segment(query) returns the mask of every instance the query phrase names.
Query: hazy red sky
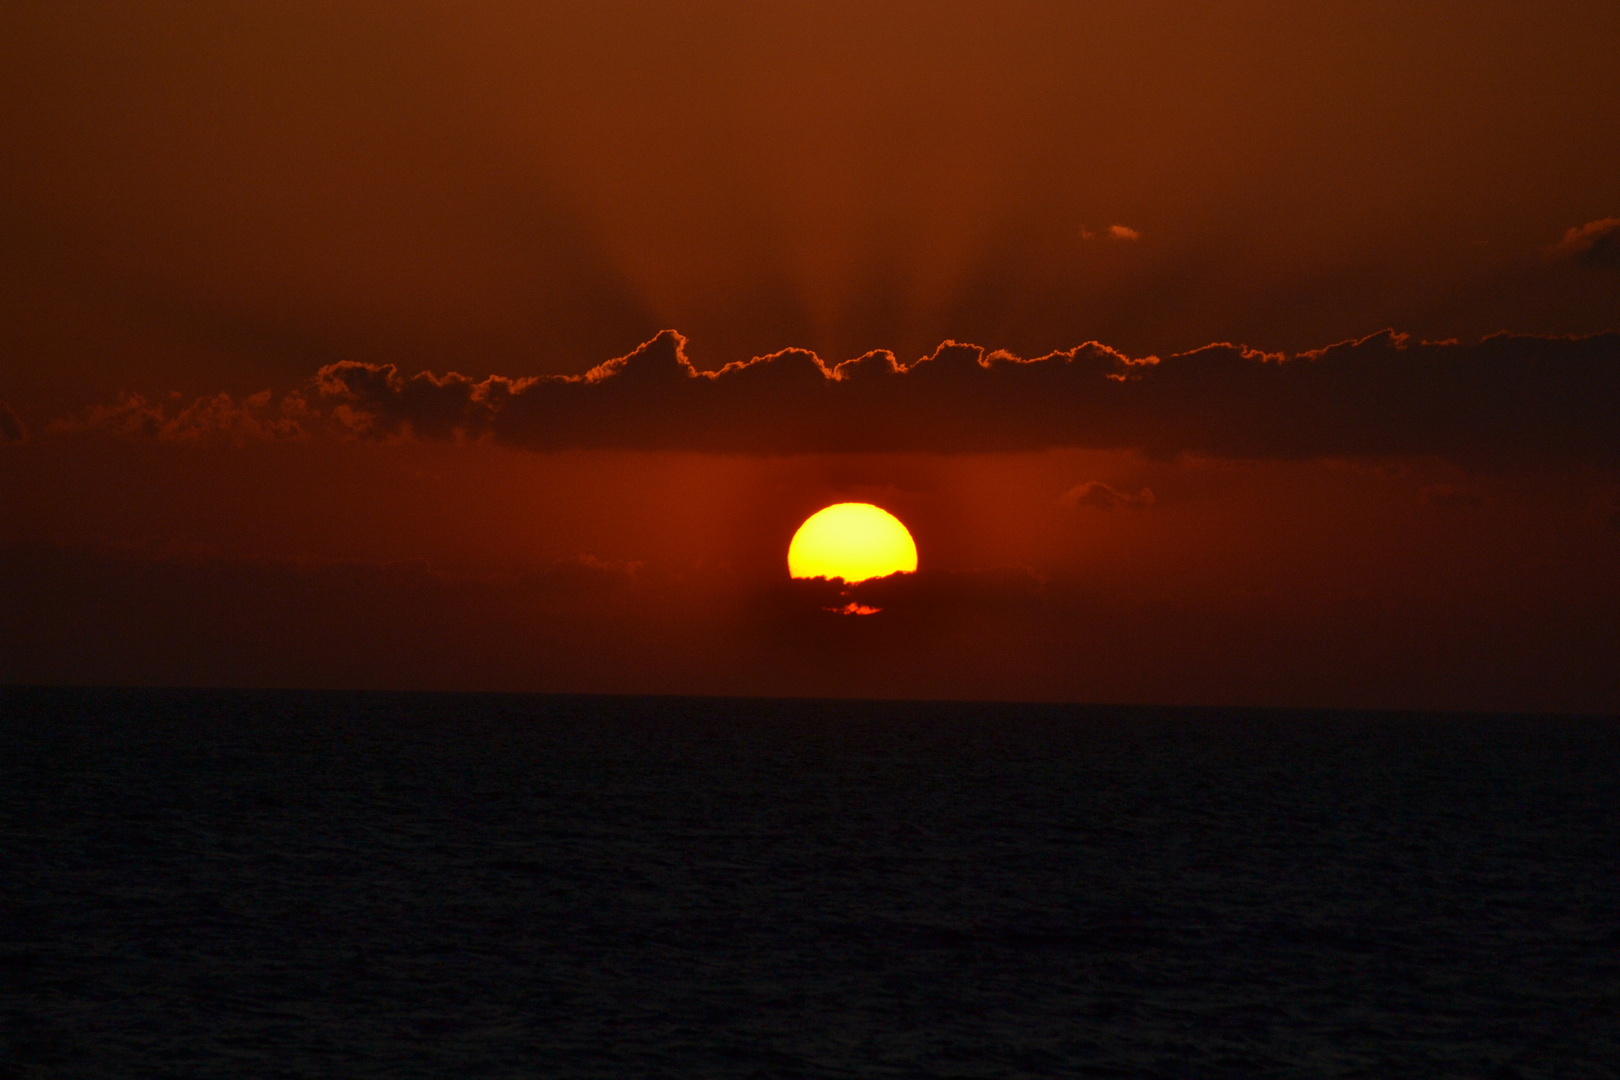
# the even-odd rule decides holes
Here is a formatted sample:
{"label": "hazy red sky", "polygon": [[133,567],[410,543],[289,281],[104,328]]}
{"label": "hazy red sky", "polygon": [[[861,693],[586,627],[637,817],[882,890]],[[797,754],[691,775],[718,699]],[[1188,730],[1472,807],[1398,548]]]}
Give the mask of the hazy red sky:
{"label": "hazy red sky", "polygon": [[[0,15],[0,499],[0,679],[988,696],[1229,703],[1620,709],[1620,448],[1607,420],[1620,405],[1620,337],[1539,344],[1483,334],[1590,335],[1620,326],[1620,10],[1613,3],[1073,4],[82,4],[17,0]],[[690,387],[672,365],[630,368],[589,395],[542,383],[490,413],[477,380],[580,373],[673,327],[699,370],[794,347],[835,363],[885,348],[907,365],[950,338],[1029,359],[1096,340],[1145,366],[1079,355],[1063,378],[1011,367],[828,384],[802,355]],[[783,583],[786,541],[803,515],[840,497],[882,502],[915,528],[924,572],[871,619],[833,617]],[[1388,328],[1411,336],[1287,363],[1201,346],[1224,341],[1292,355]],[[354,366],[316,385],[317,370],[341,362],[470,375],[444,392]]]}

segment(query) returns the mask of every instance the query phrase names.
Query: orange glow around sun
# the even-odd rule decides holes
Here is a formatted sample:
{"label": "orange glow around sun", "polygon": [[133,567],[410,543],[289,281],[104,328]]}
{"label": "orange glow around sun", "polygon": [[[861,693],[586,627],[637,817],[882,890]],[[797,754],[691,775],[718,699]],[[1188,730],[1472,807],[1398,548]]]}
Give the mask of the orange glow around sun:
{"label": "orange glow around sun", "polygon": [[839,503],[820,510],[805,521],[794,535],[788,553],[789,571],[793,578],[839,578],[850,584],[899,572],[914,572],[919,564],[915,544],[905,525],[887,511],[869,503]]}

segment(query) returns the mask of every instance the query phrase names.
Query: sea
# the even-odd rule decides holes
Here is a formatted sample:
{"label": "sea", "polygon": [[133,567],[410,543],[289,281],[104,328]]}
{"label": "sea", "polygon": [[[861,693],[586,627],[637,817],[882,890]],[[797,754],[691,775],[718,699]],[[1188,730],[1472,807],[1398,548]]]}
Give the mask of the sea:
{"label": "sea", "polygon": [[1620,1076],[1620,720],[1613,718],[903,702],[390,693],[9,688],[0,690],[0,1076],[9,1078],[1138,1077],[1598,1078]]}

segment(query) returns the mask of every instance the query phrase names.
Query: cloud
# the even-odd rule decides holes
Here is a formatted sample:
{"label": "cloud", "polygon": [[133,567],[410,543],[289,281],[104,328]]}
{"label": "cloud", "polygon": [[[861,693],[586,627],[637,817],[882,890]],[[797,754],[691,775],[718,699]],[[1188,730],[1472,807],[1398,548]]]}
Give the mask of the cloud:
{"label": "cloud", "polygon": [[1104,237],[1117,241],[1135,241],[1141,239],[1142,235],[1140,231],[1121,224],[1116,224],[1110,226],[1100,234],[1091,230],[1085,225],[1080,226],[1079,233],[1082,239],[1087,241],[1096,240]]}
{"label": "cloud", "polygon": [[19,443],[26,441],[28,434],[27,428],[9,405],[4,402],[0,402],[0,444]]}
{"label": "cloud", "polygon": [[649,609],[674,618],[686,597],[666,578],[643,587],[641,567],[581,555],[508,581],[458,577],[436,570],[425,560],[314,562],[225,557],[188,545],[29,544],[0,542],[0,682],[95,683],[166,685],[477,687],[610,687],[628,671],[665,673],[654,634],[638,623]]}
{"label": "cloud", "polygon": [[1287,357],[1222,342],[1164,358],[1132,358],[1096,341],[1030,360],[951,341],[909,366],[882,350],[831,367],[811,351],[790,349],[704,373],[690,364],[682,335],[666,330],[630,353],[575,376],[471,379],[457,373],[404,375],[395,366],[345,362],[324,366],[304,389],[275,403],[267,393],[236,401],[225,395],[197,401],[172,414],[162,403],[132,396],[76,425],[177,440],[278,437],[333,431],[361,438],[475,438],[541,451],[591,448],[735,453],[1032,451],[1062,447],[1140,450],[1159,457],[1190,453],[1229,458],[1431,455],[1473,466],[1579,462],[1620,465],[1620,332],[1578,337],[1492,336],[1476,343],[1416,342],[1392,330]]}
{"label": "cloud", "polygon": [[1570,339],[1498,335],[1475,344],[1417,343],[1390,331],[1285,358],[1222,342],[1179,355],[1134,359],[1095,341],[1032,360],[949,341],[910,366],[881,350],[831,367],[812,352],[792,349],[699,373],[686,358],[682,335],[667,330],[631,353],[577,376],[473,381],[459,375],[402,377],[393,367],[341,363],[321,369],[316,403],[360,435],[458,434],[543,450],[591,447],[757,453],[915,451],[954,452],[1039,450],[1056,447],[1133,448],[1164,456],[1187,452],[1242,458],[1432,454],[1473,464],[1555,459],[1620,463],[1620,432],[1611,421],[1620,405],[1620,333]]}
{"label": "cloud", "polygon": [[1059,505],[1074,507],[1084,507],[1107,510],[1121,507],[1139,509],[1152,505],[1156,500],[1152,489],[1144,487],[1137,495],[1121,491],[1099,481],[1090,481],[1071,488],[1059,498]]}
{"label": "cloud", "polygon": [[852,591],[836,583],[761,576],[673,563],[617,564],[582,554],[513,580],[465,577],[434,569],[426,560],[337,562],[232,559],[197,551],[92,545],[22,544],[0,544],[0,681],[71,684],[372,687],[606,692],[824,694],[907,696],[1004,695],[1011,684],[985,684],[1007,673],[985,656],[1018,655],[1043,608],[1038,585],[1025,571],[928,572],[866,582]]}
{"label": "cloud", "polygon": [[1571,258],[1583,265],[1620,269],[1620,218],[1605,217],[1568,230],[1560,242],[1550,250],[1555,257]]}
{"label": "cloud", "polygon": [[[582,557],[510,582],[460,578],[418,561],[309,563],[0,543],[0,683],[306,687],[984,700],[1022,699],[1614,712],[1620,689],[1613,657],[1620,641],[1612,583],[1527,591],[1531,607],[1503,607],[1493,591],[1458,604],[1409,593],[1400,582],[1369,580],[1373,599],[1324,605],[1290,591],[1272,600],[1248,597],[1241,608],[1213,607],[1194,596],[1147,600],[1129,586],[1046,577],[1026,569],[924,570],[841,590],[834,584],[653,564],[631,572]],[[866,618],[839,613],[850,604],[882,609]]]}
{"label": "cloud", "polygon": [[813,651],[863,648],[863,638],[847,638],[849,622],[864,624],[877,633],[893,635],[891,646],[905,642],[908,646],[982,633],[985,626],[1006,623],[1027,625],[1043,619],[1049,605],[1041,577],[1029,568],[1015,566],[961,570],[924,567],[913,573],[898,573],[853,584],[827,579],[788,579],[755,586],[751,613],[744,617],[762,639],[776,638],[784,642],[816,643]]}
{"label": "cloud", "polygon": [[268,390],[241,398],[225,393],[198,399],[172,412],[164,403],[137,393],[125,393],[114,404],[89,408],[83,417],[54,422],[48,430],[57,435],[90,430],[151,437],[172,442],[202,442],[222,439],[238,443],[307,435],[322,419],[303,394],[287,394],[277,403]]}

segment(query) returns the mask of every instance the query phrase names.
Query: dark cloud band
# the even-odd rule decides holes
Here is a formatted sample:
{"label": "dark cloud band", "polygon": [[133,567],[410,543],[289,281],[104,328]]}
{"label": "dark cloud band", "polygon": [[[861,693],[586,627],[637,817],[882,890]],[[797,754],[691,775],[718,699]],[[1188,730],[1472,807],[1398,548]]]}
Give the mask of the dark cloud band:
{"label": "dark cloud band", "polygon": [[394,366],[345,362],[323,367],[308,388],[277,403],[262,394],[234,410],[215,398],[171,418],[136,398],[97,421],[182,438],[219,431],[247,437],[338,428],[361,437],[483,438],[540,451],[599,448],[737,453],[1031,451],[1058,447],[1133,448],[1161,456],[1189,452],[1225,457],[1298,458],[1345,455],[1434,455],[1477,466],[1567,462],[1620,464],[1620,332],[1573,338],[1496,335],[1474,344],[1417,342],[1391,331],[1289,357],[1222,343],[1169,357],[1136,360],[1095,342],[1032,360],[950,342],[908,368],[881,351],[830,368],[812,352],[791,350],[701,373],[685,358],[683,336],[667,330],[631,353],[578,376],[475,381],[459,374],[403,376]]}

